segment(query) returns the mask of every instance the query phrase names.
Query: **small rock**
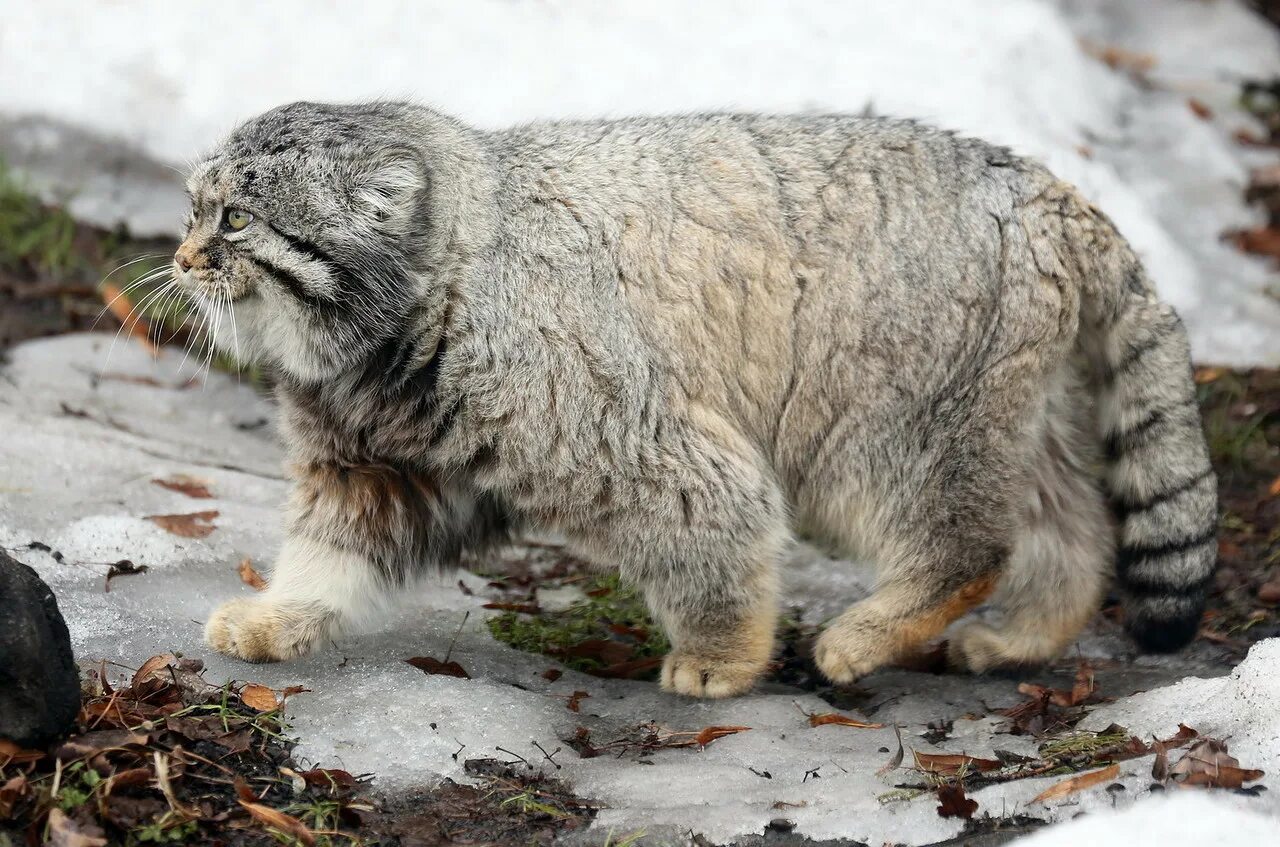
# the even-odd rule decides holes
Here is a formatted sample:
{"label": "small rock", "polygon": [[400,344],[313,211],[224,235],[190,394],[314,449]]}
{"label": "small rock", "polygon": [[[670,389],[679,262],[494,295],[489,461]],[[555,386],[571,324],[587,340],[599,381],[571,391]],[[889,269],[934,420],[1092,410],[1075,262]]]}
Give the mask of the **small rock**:
{"label": "small rock", "polygon": [[1258,588],[1257,597],[1260,601],[1267,603],[1280,603],[1280,578],[1270,580]]}
{"label": "small rock", "polygon": [[769,821],[767,828],[768,831],[783,833],[788,833],[794,830],[796,825],[793,821],[783,818],[776,818]]}
{"label": "small rock", "polygon": [[68,631],[53,593],[33,569],[0,551],[0,738],[6,738],[24,747],[42,747],[66,734],[70,730],[80,707],[79,674],[73,658]]}

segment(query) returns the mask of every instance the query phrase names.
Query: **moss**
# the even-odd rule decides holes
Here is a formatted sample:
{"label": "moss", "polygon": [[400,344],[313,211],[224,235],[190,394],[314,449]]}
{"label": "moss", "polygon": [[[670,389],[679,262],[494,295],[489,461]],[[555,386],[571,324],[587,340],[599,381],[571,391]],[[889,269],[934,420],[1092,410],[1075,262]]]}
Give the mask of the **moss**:
{"label": "moss", "polygon": [[43,204],[22,185],[16,176],[0,160],[0,269],[21,276],[64,276],[81,264],[83,258],[75,250],[77,223],[64,209]]}
{"label": "moss", "polygon": [[488,625],[495,638],[517,649],[551,656],[576,669],[588,672],[598,670],[608,663],[594,657],[564,655],[584,642],[600,640],[615,641],[631,647],[633,659],[660,657],[669,650],[668,643],[653,622],[641,597],[635,589],[622,584],[617,574],[589,574],[580,584],[587,596],[584,600],[559,611],[541,611],[533,615],[508,611],[489,619]]}

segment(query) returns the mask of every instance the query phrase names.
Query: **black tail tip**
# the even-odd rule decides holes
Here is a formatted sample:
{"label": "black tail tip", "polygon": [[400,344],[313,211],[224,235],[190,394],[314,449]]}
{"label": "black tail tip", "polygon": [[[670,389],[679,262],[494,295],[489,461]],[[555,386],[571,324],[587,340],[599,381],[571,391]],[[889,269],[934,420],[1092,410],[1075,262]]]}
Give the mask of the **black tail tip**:
{"label": "black tail tip", "polygon": [[1200,615],[1191,616],[1181,617],[1173,619],[1155,619],[1144,617],[1132,617],[1126,621],[1126,630],[1145,653],[1170,653],[1178,651],[1190,643],[1197,635]]}

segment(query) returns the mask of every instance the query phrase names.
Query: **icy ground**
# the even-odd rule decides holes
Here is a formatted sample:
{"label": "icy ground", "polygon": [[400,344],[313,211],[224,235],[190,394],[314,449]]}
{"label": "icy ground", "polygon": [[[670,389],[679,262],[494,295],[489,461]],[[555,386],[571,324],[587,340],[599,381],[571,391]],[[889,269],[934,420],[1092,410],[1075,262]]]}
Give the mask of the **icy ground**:
{"label": "icy ground", "polygon": [[[495,643],[483,623],[482,596],[466,596],[451,578],[413,593],[405,608],[379,632],[346,638],[314,657],[287,665],[253,666],[213,656],[201,643],[201,622],[214,604],[245,591],[235,566],[246,555],[265,570],[279,541],[278,508],[285,494],[268,403],[224,373],[195,386],[178,374],[181,353],[167,348],[155,362],[133,341],[117,344],[107,365],[110,335],[79,335],[29,343],[13,350],[0,379],[0,544],[15,549],[35,539],[62,553],[61,563],[39,550],[15,550],[55,588],[80,659],[106,659],[132,668],[159,651],[178,651],[207,660],[210,679],[238,678],[276,686],[299,684],[311,689],[288,703],[303,758],[377,776],[377,786],[388,791],[463,775],[466,758],[507,757],[500,747],[550,768],[533,743],[553,752],[576,793],[605,804],[585,844],[640,830],[684,844],[690,831],[721,844],[762,830],[772,818],[790,818],[804,837],[922,845],[957,836],[962,822],[939,817],[932,797],[883,804],[877,799],[910,775],[876,775],[896,745],[892,731],[809,726],[801,712],[832,711],[816,696],[778,687],[729,702],[698,702],[663,694],[652,683],[603,680],[568,671],[554,683],[541,677],[555,662]],[[1099,630],[1082,639],[1077,651],[1096,660],[1100,690],[1118,699],[1087,718],[1094,729],[1116,722],[1140,734],[1168,737],[1181,722],[1229,741],[1243,765],[1280,774],[1280,638],[1260,643],[1232,675],[1206,649],[1173,659],[1134,658],[1112,632]],[[874,721],[902,724],[909,763],[912,750],[992,756],[995,749],[1034,754],[1029,738],[997,733],[1001,718],[972,718],[1023,701],[1015,679],[966,678],[889,670],[861,682]],[[982,814],[1055,820],[1129,804],[1149,793],[1151,757],[1122,764],[1123,793],[1093,790],[1047,806],[1030,800],[1058,777],[1019,781],[971,792]],[[584,725],[598,744],[649,720],[676,731],[731,724],[753,728],[698,749],[663,749],[641,763],[631,756],[582,759],[562,742]],[[788,573],[789,598],[818,619],[862,595],[861,570],[802,553]],[[1255,798],[1220,792],[1212,798],[1174,797],[1188,815],[1212,807],[1217,832],[1241,837],[1263,826],[1280,833],[1280,786]],[[143,519],[147,515],[217,510],[216,529],[204,539],[182,539]],[[412,656],[443,656],[467,609],[473,610],[452,654],[475,678],[428,676],[401,661]],[[193,499],[150,482],[183,473],[206,480],[214,499]],[[149,568],[146,573],[115,578],[104,592],[105,565],[122,557]],[[930,721],[955,720],[952,736],[934,746],[921,737]],[[574,690],[589,692],[577,714],[565,707]],[[1097,845],[1131,843],[1092,836]],[[462,574],[478,590],[484,580]]]}
{"label": "icy ground", "polygon": [[[805,3],[754,3],[748,15],[732,0],[596,4],[593,0],[429,0],[371,0],[358,6],[313,0],[284,0],[221,13],[159,0],[85,4],[74,0],[7,4],[0,25],[0,152],[48,194],[68,199],[75,214],[109,225],[125,219],[138,233],[174,233],[184,209],[177,171],[241,119],[294,99],[415,98],[487,129],[537,119],[709,110],[864,111],[921,119],[1012,145],[1080,185],[1137,246],[1165,298],[1178,308],[1189,325],[1198,361],[1240,365],[1280,363],[1280,295],[1266,266],[1220,242],[1222,231],[1255,221],[1240,199],[1249,167],[1270,160],[1235,143],[1232,132],[1250,124],[1235,104],[1241,79],[1280,75],[1280,48],[1274,30],[1236,0],[813,0]],[[1087,53],[1079,38],[1152,55],[1156,65],[1143,79],[1110,69]],[[1187,105],[1192,96],[1213,111],[1212,120],[1200,120]]]}

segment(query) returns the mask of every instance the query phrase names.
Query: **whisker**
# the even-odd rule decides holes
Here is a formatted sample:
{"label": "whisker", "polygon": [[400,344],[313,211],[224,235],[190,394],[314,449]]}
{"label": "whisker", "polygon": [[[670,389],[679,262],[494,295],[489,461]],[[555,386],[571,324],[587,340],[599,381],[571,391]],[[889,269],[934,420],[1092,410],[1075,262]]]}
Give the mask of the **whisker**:
{"label": "whisker", "polygon": [[171,281],[163,284],[156,289],[150,292],[137,304],[133,304],[121,325],[114,336],[102,369],[99,374],[100,377],[107,372],[116,345],[122,332],[128,327],[134,325],[143,315],[143,309],[146,303],[165,293],[177,281]]}

